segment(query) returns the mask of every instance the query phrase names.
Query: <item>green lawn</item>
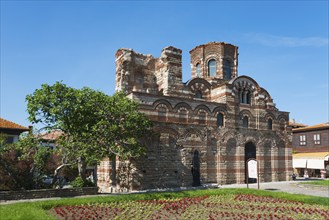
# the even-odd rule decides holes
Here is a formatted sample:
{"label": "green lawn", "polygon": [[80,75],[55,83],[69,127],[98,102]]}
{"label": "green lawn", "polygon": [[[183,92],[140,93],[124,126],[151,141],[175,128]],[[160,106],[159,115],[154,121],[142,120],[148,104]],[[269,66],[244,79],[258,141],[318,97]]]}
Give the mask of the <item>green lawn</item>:
{"label": "green lawn", "polygon": [[315,181],[307,181],[300,183],[303,184],[308,184],[315,185],[324,186],[328,186],[329,188],[329,180],[319,180]]}
{"label": "green lawn", "polygon": [[320,207],[328,207],[329,203],[329,198],[301,195],[291,194],[280,192],[272,192],[263,190],[249,189],[209,189],[205,190],[199,190],[175,192],[151,193],[138,194],[120,195],[115,195],[101,196],[82,198],[64,198],[57,200],[51,200],[25,203],[5,204],[0,205],[0,219],[3,220],[22,219],[26,220],[33,219],[55,219],[55,217],[49,214],[49,211],[55,207],[66,206],[78,206],[91,204],[96,205],[98,204],[104,206],[104,204],[116,204],[123,202],[141,200],[151,200],[155,201],[162,200],[173,200],[182,198],[186,198],[208,196],[214,196],[218,195],[222,197],[236,195],[254,195],[299,202],[312,205],[316,205]]}

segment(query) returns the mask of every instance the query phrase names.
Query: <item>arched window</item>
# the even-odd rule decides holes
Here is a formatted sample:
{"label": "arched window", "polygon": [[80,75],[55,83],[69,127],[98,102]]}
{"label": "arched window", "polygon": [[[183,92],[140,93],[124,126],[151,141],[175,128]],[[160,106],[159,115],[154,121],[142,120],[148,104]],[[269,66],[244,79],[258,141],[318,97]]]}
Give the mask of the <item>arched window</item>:
{"label": "arched window", "polygon": [[202,99],[203,98],[202,93],[199,89],[197,92],[196,90],[195,97],[195,98]]}
{"label": "arched window", "polygon": [[249,120],[247,116],[244,116],[243,119],[243,126],[244,128],[248,128],[249,126]]}
{"label": "arched window", "polygon": [[244,103],[244,94],[243,90],[240,89],[239,92],[239,99],[240,103]]}
{"label": "arched window", "polygon": [[241,89],[240,91],[239,89],[239,99],[240,103],[249,104],[251,104],[251,93],[250,91]]}
{"label": "arched window", "polygon": [[251,99],[250,96],[251,98],[250,93],[248,90],[246,93],[246,101],[245,99],[246,103],[246,104],[250,104],[251,103]]}
{"label": "arched window", "polygon": [[223,127],[224,125],[224,115],[222,113],[218,113],[217,118],[217,127]]}
{"label": "arched window", "polygon": [[201,72],[200,63],[197,63],[196,66],[196,71],[197,77],[201,77]]}
{"label": "arched window", "polygon": [[268,119],[267,124],[267,126],[268,130],[272,130],[272,119]]}
{"label": "arched window", "polygon": [[225,80],[230,80],[231,78],[231,62],[227,60],[225,60],[224,63],[225,76]]}
{"label": "arched window", "polygon": [[213,59],[211,59],[208,63],[208,76],[216,76],[216,61]]}

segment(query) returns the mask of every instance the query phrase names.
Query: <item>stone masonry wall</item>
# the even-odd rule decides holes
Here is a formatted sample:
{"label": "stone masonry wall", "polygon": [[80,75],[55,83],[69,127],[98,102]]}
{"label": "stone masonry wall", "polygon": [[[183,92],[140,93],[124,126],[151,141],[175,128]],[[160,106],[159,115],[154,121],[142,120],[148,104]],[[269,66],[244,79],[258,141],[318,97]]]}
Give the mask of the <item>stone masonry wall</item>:
{"label": "stone masonry wall", "polygon": [[[259,162],[261,182],[288,180],[292,173],[291,154],[291,131],[288,125],[289,113],[280,111],[276,108],[272,98],[266,90],[259,86],[255,80],[249,77],[237,75],[238,59],[237,47],[229,44],[212,42],[207,44],[198,46],[191,51],[192,79],[186,83],[182,83],[181,50],[173,47],[164,47],[160,58],[154,58],[150,55],[143,55],[127,49],[119,49],[116,55],[116,89],[126,91],[128,97],[140,103],[140,111],[147,115],[154,123],[154,129],[155,135],[147,145],[147,152],[145,156],[127,161],[117,161],[117,181],[116,190],[132,190],[189,186],[198,183],[197,178],[203,184],[211,183],[220,184],[245,183],[246,179],[246,168],[245,163],[248,158],[255,157]],[[110,191],[111,184],[108,179],[112,164],[104,159],[99,168],[98,184],[103,191]],[[196,77],[195,66],[198,61],[201,65],[201,73],[207,74],[207,62],[211,59],[217,59],[216,77]],[[225,59],[231,61],[231,80],[224,80],[225,70],[223,63]],[[243,122],[244,117],[248,119],[247,127]]]}

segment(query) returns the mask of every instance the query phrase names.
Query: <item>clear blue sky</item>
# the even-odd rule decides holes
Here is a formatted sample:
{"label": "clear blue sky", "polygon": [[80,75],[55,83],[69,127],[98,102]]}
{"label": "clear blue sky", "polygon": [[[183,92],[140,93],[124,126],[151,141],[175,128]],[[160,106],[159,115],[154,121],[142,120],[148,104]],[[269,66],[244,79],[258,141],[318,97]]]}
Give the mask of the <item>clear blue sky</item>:
{"label": "clear blue sky", "polygon": [[85,86],[111,94],[115,91],[115,53],[118,48],[132,48],[138,52],[159,57],[163,48],[167,46],[174,46],[183,50],[183,82],[190,79],[189,51],[198,45],[213,41],[226,42],[239,46],[239,75],[249,75],[270,93],[279,110],[290,112],[290,117],[299,122],[311,125],[329,121],[328,113],[328,1],[165,1],[37,1],[1,1],[1,6],[1,117],[26,126],[31,125],[27,118],[25,96],[37,89],[44,83],[52,84],[58,81],[62,81],[69,86],[79,88]]}

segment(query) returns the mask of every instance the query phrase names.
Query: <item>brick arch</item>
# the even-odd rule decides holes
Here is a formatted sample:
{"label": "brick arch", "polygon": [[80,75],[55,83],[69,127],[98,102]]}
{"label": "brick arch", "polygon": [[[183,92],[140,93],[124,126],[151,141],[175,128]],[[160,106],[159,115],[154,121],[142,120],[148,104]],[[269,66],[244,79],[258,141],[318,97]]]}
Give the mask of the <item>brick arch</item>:
{"label": "brick arch", "polygon": [[193,66],[194,69],[196,65],[196,64],[200,63],[198,64],[203,65],[203,63],[202,56],[199,54],[196,55],[192,57],[191,58],[191,62]]}
{"label": "brick arch", "polygon": [[286,130],[286,128],[288,125],[289,120],[288,116],[284,115],[285,114],[280,114],[279,116],[278,114],[277,120],[279,127],[279,128],[281,131]]}
{"label": "brick arch", "polygon": [[202,105],[198,105],[194,110],[193,112],[196,116],[200,110],[204,110],[209,116],[211,114],[211,110],[205,105],[201,104]]}
{"label": "brick arch", "polygon": [[188,112],[192,112],[192,108],[188,103],[184,102],[181,102],[177,103],[173,109],[174,112],[179,112],[177,111],[181,108],[184,108],[188,110]]}
{"label": "brick arch", "polygon": [[281,114],[279,115],[278,115],[277,119],[278,121],[285,120],[287,123],[289,120],[288,116],[284,115],[285,114]]}
{"label": "brick arch", "polygon": [[258,84],[255,80],[250,77],[246,76],[240,76],[236,78],[235,78],[230,81],[231,82],[229,83],[233,85],[232,94],[238,102],[239,96],[239,92],[241,89],[249,91],[252,95],[252,97],[253,99],[258,96],[258,94],[260,90],[260,88]]}
{"label": "brick arch", "polygon": [[207,66],[209,61],[212,59],[214,59],[216,61],[216,65],[219,65],[217,64],[221,63],[221,57],[218,51],[219,50],[214,49],[212,50],[210,49],[209,51],[209,49],[205,51],[204,60],[205,60],[204,65]]}
{"label": "brick arch", "polygon": [[175,129],[171,127],[167,126],[160,125],[156,125],[153,127],[153,131],[156,133],[167,133],[173,136],[176,140],[179,139],[180,136],[178,131]]}
{"label": "brick arch", "polygon": [[205,87],[206,88],[210,90],[211,90],[211,84],[209,82],[202,78],[195,78],[193,79],[189,81],[188,81],[186,85],[193,91],[196,91],[194,90],[193,90],[192,86],[195,84],[200,83],[198,84],[203,84]]}
{"label": "brick arch", "polygon": [[166,101],[168,100],[163,99],[160,99],[156,100],[153,104],[153,109],[157,109],[159,105],[165,105],[167,109],[167,110],[172,111],[173,109],[170,103],[171,102]]}
{"label": "brick arch", "polygon": [[255,145],[257,151],[258,150],[259,150],[260,145],[259,144],[259,138],[253,137],[255,136],[251,136],[247,135],[249,136],[244,137],[242,143],[244,143],[243,145],[244,147],[247,143],[251,143]]}
{"label": "brick arch", "polygon": [[248,116],[249,120],[252,120],[250,119],[254,120],[254,116],[253,115],[249,110],[245,109],[241,111],[240,110],[239,117],[240,120],[243,119],[244,116]]}
{"label": "brick arch", "polygon": [[231,80],[230,83],[230,84],[234,85],[232,86],[238,88],[240,87],[251,86],[251,85],[255,87],[255,89],[260,90],[260,87],[256,81],[252,78],[248,76],[247,76],[244,75],[240,76]]}
{"label": "brick arch", "polygon": [[183,134],[182,137],[186,142],[186,139],[192,135],[196,135],[199,139],[200,138],[201,141],[205,141],[206,139],[206,135],[203,134],[205,133],[199,130],[200,129],[192,128],[187,128]]}
{"label": "brick arch", "polygon": [[195,78],[187,82],[187,84],[186,84],[192,94],[194,94],[198,91],[199,91],[203,94],[204,98],[210,97],[211,85],[209,82],[202,78]]}
{"label": "brick arch", "polygon": [[233,138],[237,138],[236,139],[239,143],[239,135],[235,133],[237,132],[234,131],[228,131],[226,132],[220,137],[217,136],[218,141],[222,144],[222,143],[226,143],[229,139]]}
{"label": "brick arch", "polygon": [[267,112],[264,117],[266,121],[271,118],[273,121],[273,123],[276,119],[275,115],[273,113],[269,112]]}
{"label": "brick arch", "polygon": [[273,101],[271,96],[266,89],[265,89],[261,87],[260,88],[259,94],[263,95],[265,100],[271,102]]}
{"label": "brick arch", "polygon": [[212,116],[216,117],[218,113],[223,113],[225,116],[227,113],[227,111],[226,106],[219,106],[215,108],[214,108],[211,114]]}

